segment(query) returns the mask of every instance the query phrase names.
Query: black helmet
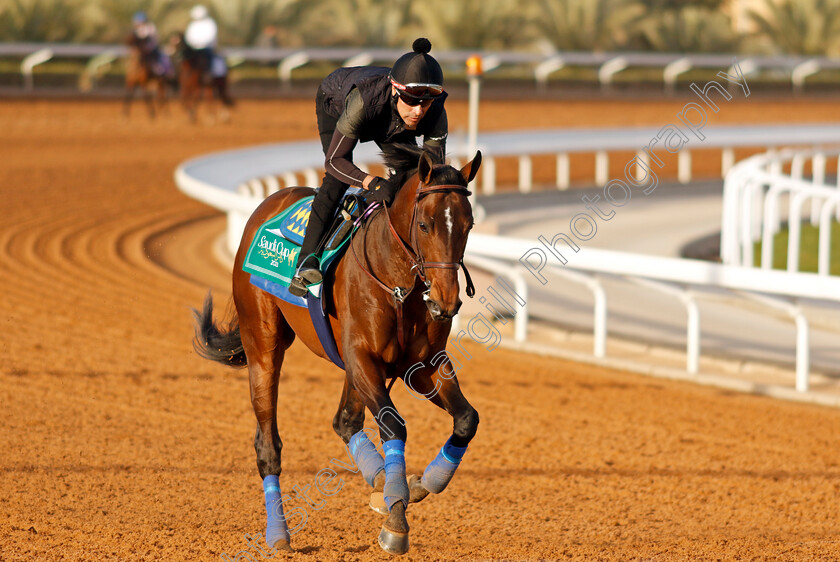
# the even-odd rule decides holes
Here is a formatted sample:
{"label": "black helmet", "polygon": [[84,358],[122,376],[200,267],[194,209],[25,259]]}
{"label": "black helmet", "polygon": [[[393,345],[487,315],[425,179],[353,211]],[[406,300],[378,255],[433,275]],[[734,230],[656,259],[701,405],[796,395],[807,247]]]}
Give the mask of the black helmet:
{"label": "black helmet", "polygon": [[404,54],[395,63],[390,73],[391,83],[397,90],[399,95],[409,101],[419,101],[433,99],[440,95],[443,91],[443,74],[440,66],[436,60],[428,54],[431,48],[431,42],[425,38],[417,38],[412,45],[413,52]]}

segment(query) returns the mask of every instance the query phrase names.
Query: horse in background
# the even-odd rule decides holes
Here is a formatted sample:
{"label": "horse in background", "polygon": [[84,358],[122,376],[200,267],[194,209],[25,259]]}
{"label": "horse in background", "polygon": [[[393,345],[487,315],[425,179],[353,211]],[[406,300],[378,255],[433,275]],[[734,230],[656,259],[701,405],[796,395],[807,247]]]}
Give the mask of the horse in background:
{"label": "horse in background", "polygon": [[168,95],[168,89],[171,78],[167,75],[168,69],[157,51],[148,52],[145,48],[145,44],[132,34],[127,40],[129,48],[129,54],[126,65],[125,93],[123,107],[123,112],[126,118],[130,115],[130,108],[137,89],[141,89],[150,118],[154,118],[158,111],[167,107]]}
{"label": "horse in background", "polygon": [[[461,392],[453,363],[445,352],[453,317],[461,306],[458,268],[464,268],[468,297],[475,292],[462,261],[473,218],[467,185],[475,176],[481,163],[481,153],[460,170],[434,161],[435,157],[418,146],[386,146],[386,165],[395,171],[389,181],[400,187],[390,207],[379,207],[353,234],[344,258],[326,274],[323,288],[328,324],[345,369],[344,388],[333,422],[333,429],[347,447],[363,477],[372,488],[370,507],[386,517],[377,540],[385,552],[401,555],[409,550],[406,510],[408,505],[443,491],[450,482],[479,424],[478,414]],[[250,283],[250,275],[242,269],[247,252],[260,227],[299,200],[314,193],[310,188],[294,187],[272,194],[258,207],[247,222],[233,270],[233,299],[236,317],[222,328],[213,319],[212,296],[208,296],[202,312],[196,312],[197,326],[194,345],[201,356],[229,366],[248,367],[251,399],[257,422],[255,445],[257,465],[263,484],[267,516],[266,539],[268,546],[291,551],[280,483],[282,444],[277,424],[278,385],[286,351],[297,336],[316,355],[329,358],[310,319],[310,310],[282,300]],[[418,396],[451,414],[453,421],[452,434],[422,475],[407,478],[404,454],[407,432],[390,396],[390,386],[398,377]],[[384,459],[364,430],[365,410],[369,410],[378,424]]]}
{"label": "horse in background", "polygon": [[[228,73],[214,72],[213,64],[225,64],[217,55],[213,59],[206,51],[194,50],[181,39],[179,49],[179,86],[181,103],[187,112],[191,122],[196,124],[198,116],[198,107],[201,101],[206,99],[210,108],[210,114],[214,116],[219,115],[222,121],[226,122],[230,121],[230,109],[234,104],[228,93]],[[222,107],[220,111],[216,105],[217,101],[221,101]]]}

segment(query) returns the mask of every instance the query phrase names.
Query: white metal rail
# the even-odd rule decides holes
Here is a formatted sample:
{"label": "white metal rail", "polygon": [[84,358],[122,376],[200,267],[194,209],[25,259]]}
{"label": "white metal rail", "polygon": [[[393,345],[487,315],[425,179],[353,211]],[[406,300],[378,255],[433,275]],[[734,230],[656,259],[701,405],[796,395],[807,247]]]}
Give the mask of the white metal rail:
{"label": "white metal rail", "polygon": [[[486,72],[504,66],[528,67],[539,89],[545,88],[551,74],[567,67],[581,67],[594,69],[603,88],[609,86],[617,74],[628,68],[660,68],[665,89],[671,91],[680,75],[694,69],[712,69],[729,68],[736,54],[700,54],[624,52],[620,53],[559,52],[549,54],[514,52],[481,51]],[[377,63],[390,64],[403,53],[403,49],[337,48],[280,48],[229,47],[220,49],[230,62],[240,63],[246,61],[277,65],[278,78],[286,85],[292,80],[292,70],[313,62],[328,61],[345,66]],[[804,88],[806,79],[820,72],[840,69],[840,59],[828,57],[787,56],[746,57],[739,62],[745,74],[766,71],[773,74],[786,73],[794,90],[799,91]],[[56,58],[92,58],[107,52],[122,56],[127,53],[124,45],[101,44],[31,43],[0,43],[0,57],[25,57],[48,48]],[[436,57],[443,63],[463,68],[467,59],[477,51],[453,50],[436,52]]]}
{"label": "white metal rail", "polygon": [[[826,183],[828,159],[833,158],[840,162],[840,149],[812,149],[775,151],[751,157],[735,165],[725,179],[721,239],[721,256],[724,263],[752,267],[755,259],[753,248],[756,242],[761,241],[761,254],[758,266],[764,269],[771,269],[774,249],[774,237],[786,219],[789,227],[787,255],[787,271],[799,271],[802,223],[805,219],[819,229],[819,253],[818,274],[828,276],[832,225],[840,209],[840,175],[834,185]],[[804,171],[810,163],[811,177],[805,177]],[[782,212],[784,200],[787,199],[786,217]],[[810,210],[805,210],[808,199],[812,204]],[[789,173],[784,172],[785,165],[790,167]]]}
{"label": "white metal rail", "polygon": [[[571,271],[592,275],[602,274],[625,277],[637,284],[674,295],[684,303],[687,312],[686,371],[696,373],[699,365],[700,347],[700,325],[699,312],[692,290],[722,290],[734,295],[742,295],[785,312],[794,319],[796,327],[796,390],[807,391],[809,387],[809,336],[807,319],[797,303],[799,299],[840,303],[840,279],[805,273],[779,271],[718,264],[704,261],[661,257],[588,248],[582,248],[567,265],[551,264],[545,265],[545,271],[568,275]],[[469,239],[467,250],[469,255],[490,256],[501,261],[527,263],[525,256],[539,245],[529,240],[474,234]],[[606,306],[595,300],[593,315],[606,333]]]}
{"label": "white metal rail", "polygon": [[[599,277],[617,277],[678,298],[686,308],[686,372],[695,373],[699,370],[701,328],[696,295],[703,292],[722,292],[729,295],[741,295],[787,313],[796,323],[796,389],[807,391],[810,364],[808,321],[798,304],[799,299],[840,303],[840,279],[821,275],[753,268],[731,263],[721,264],[584,248],[567,264],[547,263],[544,271],[586,286],[593,294],[593,356],[606,356],[608,297]],[[318,142],[255,147],[209,155],[186,162],[177,168],[174,179],[182,191],[228,213],[228,241],[231,252],[236,250],[246,219],[267,194],[303,179],[305,184],[316,185],[323,159]],[[521,191],[530,189],[529,182],[521,178],[529,173],[529,164],[522,164],[535,154],[558,153],[558,168],[568,168],[568,153],[589,150],[606,154],[608,150],[625,150],[642,145],[656,130],[598,130],[532,131],[482,136],[481,148],[491,171],[495,171],[494,156],[517,156]],[[749,166],[735,165],[726,177],[725,205],[736,204],[735,210],[724,211],[724,235],[734,229],[736,254],[740,247],[740,235],[761,232],[753,223],[737,222],[746,210],[755,208],[756,193],[764,197],[763,191],[753,186],[768,185],[771,168],[777,176],[782,167],[778,157],[757,156]],[[534,241],[475,234],[471,235],[465,261],[511,279],[520,295],[527,295],[528,263],[522,258],[537,245]],[[707,128],[709,147],[779,145],[784,138],[789,142],[840,143],[840,126],[782,126],[748,128]],[[816,189],[815,195],[831,203],[819,207],[818,221],[840,208],[840,196],[835,188],[816,188],[801,179],[788,178],[787,182],[802,183],[802,189]],[[528,309],[521,309],[515,318],[515,338],[520,341],[527,338]],[[377,162],[376,149],[361,144],[359,161]],[[825,178],[825,170],[820,171],[817,157],[814,174]],[[462,159],[456,139],[450,145]],[[493,193],[495,185],[485,185],[485,193]],[[776,153],[793,159],[794,152]],[[794,174],[803,166],[798,162],[794,167]]]}

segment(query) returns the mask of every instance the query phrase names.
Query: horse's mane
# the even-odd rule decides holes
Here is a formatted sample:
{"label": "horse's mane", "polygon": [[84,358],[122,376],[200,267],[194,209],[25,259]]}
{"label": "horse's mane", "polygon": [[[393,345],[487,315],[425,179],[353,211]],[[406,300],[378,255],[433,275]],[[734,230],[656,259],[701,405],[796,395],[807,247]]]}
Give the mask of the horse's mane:
{"label": "horse's mane", "polygon": [[[398,188],[404,184],[409,177],[416,173],[420,159],[424,152],[423,148],[415,144],[396,143],[383,146],[382,155],[386,166],[392,170],[392,174],[387,179],[388,183],[394,185]],[[432,170],[432,181],[436,184],[445,184],[466,185],[465,180],[458,170],[450,166],[437,166],[437,164],[444,164],[434,152],[428,152],[436,166]]]}

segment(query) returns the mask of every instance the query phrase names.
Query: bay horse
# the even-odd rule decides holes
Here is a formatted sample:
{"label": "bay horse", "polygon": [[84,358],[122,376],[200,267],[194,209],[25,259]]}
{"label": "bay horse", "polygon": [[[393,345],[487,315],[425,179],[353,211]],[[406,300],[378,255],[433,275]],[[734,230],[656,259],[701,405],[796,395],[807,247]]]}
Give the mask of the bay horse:
{"label": "bay horse", "polygon": [[[198,104],[206,98],[209,104],[214,105],[217,97],[224,106],[222,120],[229,121],[228,108],[233,106],[233,102],[228,93],[228,75],[215,77],[211,73],[212,60],[200,51],[195,50],[188,46],[182,39],[180,44],[179,87],[181,102],[188,114],[191,123],[197,123]],[[213,106],[213,114],[218,112]]]}
{"label": "bay horse", "polygon": [[[372,487],[371,508],[387,517],[377,538],[385,552],[402,554],[408,551],[407,504],[445,490],[479,425],[478,413],[461,393],[455,369],[445,351],[453,317],[461,306],[458,275],[473,218],[467,185],[475,177],[481,162],[481,153],[460,170],[434,161],[435,157],[415,145],[384,146],[386,163],[394,172],[388,180],[401,186],[389,208],[378,208],[352,236],[347,253],[323,282],[331,281],[327,309],[328,319],[345,371],[344,387],[332,427],[347,447],[367,483]],[[242,265],[258,227],[297,201],[314,193],[310,188],[296,187],[282,190],[267,198],[249,218],[235,260],[232,283],[235,317],[222,328],[213,319],[212,294],[206,298],[202,312],[196,311],[196,349],[201,356],[227,365],[248,367],[251,399],[257,422],[254,444],[259,473],[263,481],[267,519],[266,539],[268,546],[291,551],[289,530],[286,524],[279,482],[282,444],[276,421],[278,382],[285,353],[297,335],[316,356],[328,357],[313,327],[308,310],[286,302],[252,285]],[[448,412],[453,418],[453,433],[421,477],[413,475],[407,480],[404,453],[407,432],[390,396],[390,385],[399,377],[413,392]],[[366,408],[377,420],[385,460],[363,430]],[[469,297],[475,291],[465,267]]]}
{"label": "bay horse", "polygon": [[168,92],[167,91],[168,81],[167,77],[160,74],[155,67],[155,61],[152,55],[146,53],[138,42],[136,37],[132,36],[128,41],[129,47],[129,54],[126,66],[125,92],[123,107],[123,112],[127,118],[130,114],[130,107],[137,89],[141,88],[150,118],[155,118],[157,109],[163,109],[166,105]]}

